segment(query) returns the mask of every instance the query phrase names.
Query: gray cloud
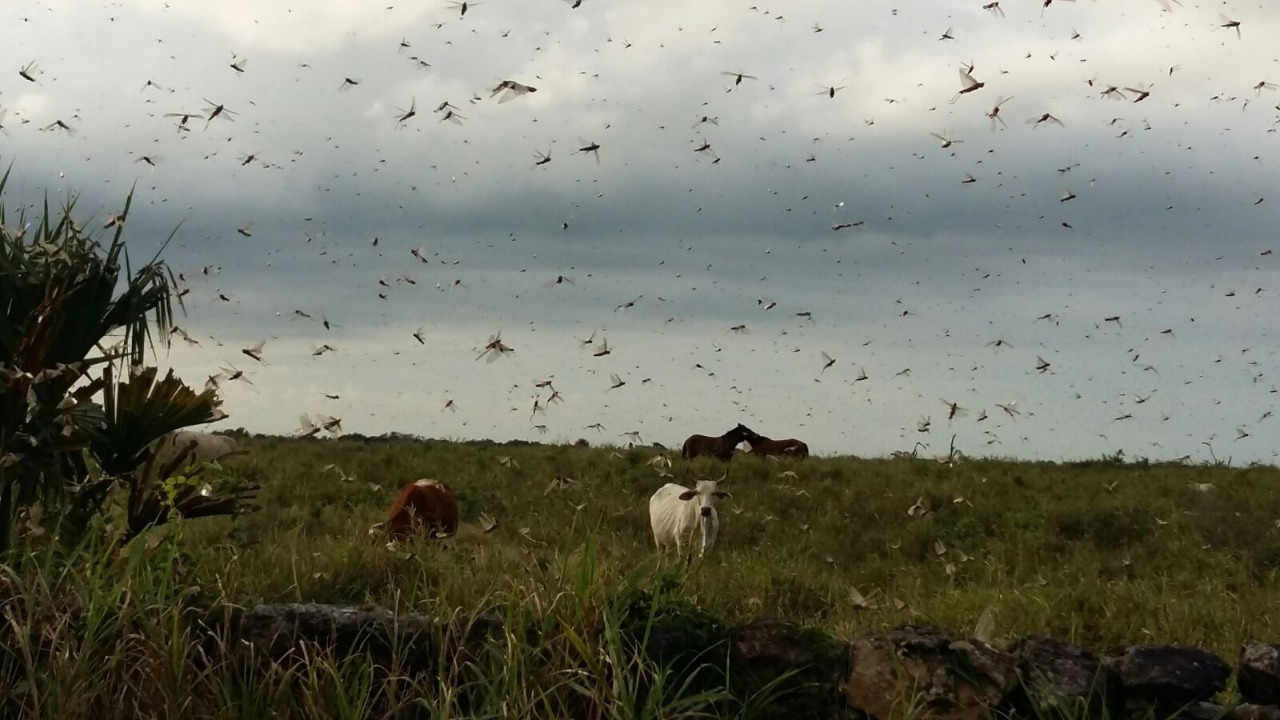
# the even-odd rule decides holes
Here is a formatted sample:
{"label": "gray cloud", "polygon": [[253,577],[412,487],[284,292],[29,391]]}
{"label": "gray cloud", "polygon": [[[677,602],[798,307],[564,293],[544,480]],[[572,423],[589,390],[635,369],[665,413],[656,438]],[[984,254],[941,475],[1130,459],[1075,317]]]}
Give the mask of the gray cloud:
{"label": "gray cloud", "polygon": [[[201,346],[175,345],[167,359],[197,382],[233,361],[255,380],[226,386],[228,425],[289,432],[302,412],[341,414],[349,431],[621,442],[627,429],[667,444],[744,419],[769,435],[803,435],[818,452],[884,453],[920,442],[944,451],[953,432],[964,450],[1052,459],[1124,450],[1132,455],[1206,457],[1205,440],[1245,460],[1273,460],[1267,436],[1277,336],[1275,243],[1277,91],[1253,87],[1273,71],[1280,18],[1243,3],[1220,8],[1242,21],[1241,36],[1218,27],[1217,9],[1134,1],[1121,10],[1098,3],[1010,4],[1001,20],[971,4],[942,8],[816,1],[754,10],[728,3],[483,2],[462,18],[446,4],[372,9],[336,1],[297,5],[236,1],[213,4],[131,3],[87,10],[14,4],[0,9],[0,21],[19,28],[11,58],[40,65],[39,86],[5,70],[0,91],[14,172],[7,202],[30,208],[44,193],[79,192],[81,210],[99,217],[118,209],[131,183],[138,189],[128,232],[134,257],[148,255],[181,223],[164,256],[185,276],[188,329]],[[538,379],[552,375],[569,401],[530,418]],[[166,112],[203,112],[217,102],[237,113],[180,131]],[[518,351],[492,364],[476,360],[476,347],[497,331]],[[539,90],[499,105],[489,89],[509,77]],[[577,343],[595,329],[618,349],[597,359]],[[1102,98],[1108,85],[1150,88],[1142,103]],[[963,63],[987,86],[952,102]],[[238,349],[265,339],[269,366],[258,366]],[[460,127],[431,112],[447,99],[467,118]],[[948,424],[942,398],[969,409]],[[985,116],[1000,97],[1006,129]],[[600,160],[576,151],[586,140],[600,143]],[[1013,419],[994,405],[1014,400],[1024,413]],[[1065,127],[1026,124],[1045,111]],[[75,135],[39,129],[60,118]],[[560,273],[574,276],[574,286],[545,286]],[[962,140],[944,150],[930,132]],[[534,150],[551,153],[551,163],[534,167]],[[736,86],[725,70],[756,75]],[[820,373],[823,350],[838,364]],[[412,101],[418,116],[396,124]],[[628,385],[608,390],[611,372]],[[312,356],[322,342],[339,351]]]}

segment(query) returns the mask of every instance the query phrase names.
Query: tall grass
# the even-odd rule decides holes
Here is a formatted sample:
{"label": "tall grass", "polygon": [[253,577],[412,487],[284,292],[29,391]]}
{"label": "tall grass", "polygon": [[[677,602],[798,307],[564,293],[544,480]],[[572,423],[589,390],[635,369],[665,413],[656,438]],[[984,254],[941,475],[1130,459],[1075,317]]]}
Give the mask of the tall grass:
{"label": "tall grass", "polygon": [[[932,624],[964,636],[988,606],[996,611],[997,641],[1033,632],[1053,635],[1092,648],[1143,641],[1196,644],[1233,659],[1245,639],[1275,640],[1276,569],[1280,559],[1280,474],[1273,468],[1127,465],[1112,461],[1069,465],[973,459],[951,466],[915,459],[818,458],[778,464],[740,456],[728,466],[732,499],[720,503],[721,535],[709,557],[689,565],[656,555],[648,528],[647,497],[665,481],[647,462],[657,450],[416,442],[309,441],[268,438],[243,442],[250,452],[232,463],[262,480],[259,511],[236,519],[216,518],[156,529],[123,550],[86,546],[67,556],[33,538],[0,578],[0,717],[161,717],[548,717],[603,718],[747,717],[767,715],[776,687],[744,699],[732,685],[724,628],[762,616],[785,618],[845,637],[909,622]],[[227,619],[254,603],[295,601],[374,605],[442,620],[426,660],[421,646],[397,637],[389,654],[334,655],[328,648],[305,645],[275,658],[238,640]],[[390,550],[369,534],[402,484],[421,477],[441,478],[458,493],[465,521],[487,512],[501,523],[491,535],[468,532],[448,541],[417,540]],[[695,650],[662,646],[672,625],[705,633],[707,646]],[[459,643],[460,633],[501,617],[500,629],[480,642]],[[720,475],[721,464],[677,461],[674,471]],[[561,491],[546,491],[556,473],[579,480]],[[871,601],[854,603],[852,588]]]}

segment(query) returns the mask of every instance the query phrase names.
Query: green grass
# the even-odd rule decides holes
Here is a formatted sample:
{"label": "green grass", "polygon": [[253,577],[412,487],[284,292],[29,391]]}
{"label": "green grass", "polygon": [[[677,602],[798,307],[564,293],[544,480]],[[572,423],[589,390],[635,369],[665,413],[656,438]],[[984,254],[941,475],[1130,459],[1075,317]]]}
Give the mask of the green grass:
{"label": "green grass", "polygon": [[[1245,636],[1272,637],[1270,611],[1280,559],[1280,498],[1276,497],[1277,470],[1099,464],[1077,466],[975,460],[952,467],[924,460],[814,459],[800,463],[772,463],[741,456],[729,466],[732,499],[720,504],[721,532],[715,548],[684,585],[685,596],[733,623],[765,613],[852,634],[905,621],[927,621],[959,633],[969,629],[987,604],[995,604],[1002,634],[1046,632],[1090,647],[1149,638],[1200,644],[1230,655]],[[488,592],[524,590],[592,540],[598,544],[597,581],[606,584],[622,570],[658,564],[648,527],[647,498],[664,480],[645,463],[656,451],[560,447],[427,443],[372,444],[270,440],[256,444],[248,463],[269,479],[260,498],[267,510],[231,523],[213,522],[186,531],[201,576],[214,571],[230,591],[258,598],[387,604],[398,599],[450,608],[469,605]],[[443,480],[456,490],[466,519],[487,513],[499,519],[501,528],[483,544],[418,542],[392,554],[367,535],[368,527],[385,519],[388,504],[401,485],[424,476]],[[849,600],[850,586],[907,604],[869,611],[856,608]],[[581,483],[544,495],[548,482],[559,472]],[[320,468],[333,462],[358,479],[346,483]],[[697,463],[693,472],[718,476],[722,465]],[[911,518],[906,512],[919,498],[932,512]],[[1207,493],[1191,487],[1199,482],[1215,485]],[[516,466],[501,465],[499,455],[514,459]]]}
{"label": "green grass", "polygon": [[[679,717],[699,714],[749,716],[768,699],[748,703],[639,659],[620,632],[637,597],[668,586],[660,607],[696,608],[726,626],[763,616],[782,617],[845,637],[907,623],[932,623],[957,636],[969,633],[986,607],[995,609],[997,645],[1025,633],[1049,634],[1095,650],[1131,642],[1186,643],[1205,647],[1234,662],[1242,640],[1275,640],[1276,570],[1280,563],[1280,473],[1276,469],[1122,464],[1108,460],[1071,465],[972,459],[949,466],[932,460],[829,458],[777,463],[739,456],[728,466],[732,499],[720,502],[721,532],[711,555],[690,567],[656,556],[648,527],[647,498],[664,480],[646,463],[657,450],[417,441],[370,442],[261,438],[241,443],[251,452],[229,464],[262,480],[261,511],[240,518],[203,520],[154,530],[116,560],[94,562],[92,552],[69,563],[33,542],[35,557],[8,571],[17,598],[2,606],[16,623],[6,640],[20,683],[6,696],[0,689],[0,712],[16,703],[28,717],[92,717],[127,694],[140,716],[293,717]],[[503,614],[512,640],[530,631],[539,641],[498,643],[454,672],[410,675],[357,658],[258,664],[242,659],[225,636],[211,646],[193,636],[192,609],[267,601],[366,603],[442,617],[468,618],[490,610]],[[403,484],[424,477],[442,479],[458,493],[465,522],[487,512],[501,522],[493,534],[411,542],[391,551],[368,533]],[[676,456],[673,472],[719,476],[725,466],[713,461],[685,463]],[[560,491],[544,492],[557,472],[580,481]],[[875,607],[860,607],[850,599],[855,586]],[[931,511],[915,518],[907,513],[918,501]],[[332,462],[355,480],[322,469]]]}

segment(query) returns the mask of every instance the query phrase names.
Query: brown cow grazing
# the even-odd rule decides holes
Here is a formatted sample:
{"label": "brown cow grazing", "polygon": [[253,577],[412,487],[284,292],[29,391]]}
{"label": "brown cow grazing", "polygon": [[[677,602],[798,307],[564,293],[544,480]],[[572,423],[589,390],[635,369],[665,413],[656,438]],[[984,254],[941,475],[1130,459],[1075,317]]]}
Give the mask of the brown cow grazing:
{"label": "brown cow grazing", "polygon": [[427,533],[429,537],[453,536],[458,530],[460,513],[457,498],[451,489],[441,481],[429,479],[420,479],[404,487],[392,504],[386,527],[387,537],[392,540],[399,540],[419,531]]}
{"label": "brown cow grazing", "polygon": [[775,440],[754,433],[744,439],[750,445],[750,453],[762,457],[775,456],[790,457],[798,459],[808,458],[809,452],[807,445],[803,442],[794,438],[782,440]]}

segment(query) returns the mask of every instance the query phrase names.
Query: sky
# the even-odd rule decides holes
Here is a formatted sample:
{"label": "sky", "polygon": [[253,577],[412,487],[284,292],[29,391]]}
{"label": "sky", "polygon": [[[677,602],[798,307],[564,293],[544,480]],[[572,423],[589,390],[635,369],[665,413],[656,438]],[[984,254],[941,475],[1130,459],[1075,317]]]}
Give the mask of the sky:
{"label": "sky", "polygon": [[[81,222],[100,229],[135,190],[125,235],[135,262],[160,255],[179,277],[182,332],[157,359],[193,385],[218,382],[228,417],[208,428],[288,434],[333,417],[346,433],[678,446],[692,433],[719,435],[741,422],[767,437],[803,439],[815,455],[946,454],[951,446],[970,455],[1061,461],[1123,453],[1128,458],[1275,463],[1280,274],[1278,259],[1280,164],[1280,8],[1257,2],[1005,0],[960,2],[684,0],[497,0],[379,4],[344,0],[90,3],[65,1],[0,4],[0,24],[11,29],[0,57],[0,161],[12,171],[4,202],[10,213],[75,195]],[[513,351],[481,356],[495,335]]]}

